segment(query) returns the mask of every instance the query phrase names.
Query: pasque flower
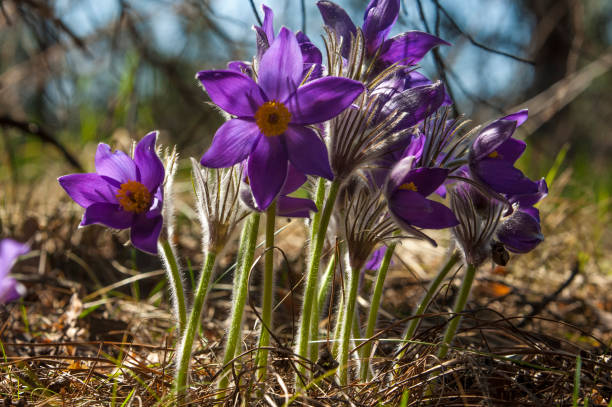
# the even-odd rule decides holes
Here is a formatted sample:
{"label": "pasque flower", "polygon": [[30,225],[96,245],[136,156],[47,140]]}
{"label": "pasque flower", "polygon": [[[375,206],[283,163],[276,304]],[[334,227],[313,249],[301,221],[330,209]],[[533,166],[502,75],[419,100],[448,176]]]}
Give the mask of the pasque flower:
{"label": "pasque flower", "polygon": [[[442,44],[449,45],[448,43],[430,34],[416,31],[405,32],[389,39],[387,37],[398,16],[400,7],[400,0],[371,0],[366,9],[362,28],[364,36],[367,56],[372,57],[379,53],[377,59],[379,69],[397,63],[401,65],[414,65],[420,61],[426,53],[434,47]],[[343,57],[348,58],[351,45],[351,37],[355,37],[357,29],[345,10],[331,1],[319,1],[317,4],[324,21],[336,34],[343,38],[343,45],[341,51]]]}
{"label": "pasque flower", "polygon": [[17,299],[25,294],[25,287],[13,278],[8,276],[8,274],[13,264],[18,257],[25,254],[29,251],[29,246],[11,239],[0,240],[0,305]]}
{"label": "pasque flower", "polygon": [[227,112],[237,117],[226,122],[217,130],[211,146],[201,159],[203,165],[214,168],[228,167],[247,159],[247,172],[255,201],[258,207],[265,210],[279,194],[286,180],[289,162],[304,174],[316,175],[329,179],[333,178],[325,145],[316,133],[306,125],[323,122],[341,113],[365,89],[361,83],[346,78],[326,77],[311,81],[299,87],[303,73],[302,53],[295,37],[289,29],[283,27],[261,59],[258,74],[258,83],[240,72],[224,70],[201,71],[197,75],[213,102]]}
{"label": "pasque flower", "polygon": [[446,179],[449,173],[449,169],[427,167],[413,168],[414,156],[408,156],[399,161],[390,172],[384,187],[385,194],[388,200],[389,211],[395,220],[404,230],[415,232],[415,227],[429,229],[441,229],[455,226],[459,223],[452,211],[443,204],[426,198],[438,188]]}
{"label": "pasque flower", "polygon": [[157,132],[150,132],[136,145],[133,159],[121,151],[111,152],[110,146],[100,142],[95,157],[96,173],[73,174],[60,177],[58,181],[72,199],[86,210],[85,211],[80,225],[101,224],[114,229],[124,229],[131,228],[131,240],[133,245],[141,251],[157,254],[157,243],[162,227],[163,182],[165,174],[164,167],[155,150]]}

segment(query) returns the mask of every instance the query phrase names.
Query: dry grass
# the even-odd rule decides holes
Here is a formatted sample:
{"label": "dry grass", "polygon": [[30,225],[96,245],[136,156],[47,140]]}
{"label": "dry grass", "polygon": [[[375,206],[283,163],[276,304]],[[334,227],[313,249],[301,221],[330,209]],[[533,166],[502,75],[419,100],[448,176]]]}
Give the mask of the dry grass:
{"label": "dry grass", "polygon": [[[297,288],[303,268],[305,232],[297,221],[282,231],[278,241],[288,259],[278,264],[277,306],[271,356],[271,370],[266,383],[256,383],[253,372],[254,347],[256,342],[259,272],[252,275],[250,305],[246,313],[243,352],[236,360],[232,372],[236,385],[219,399],[215,393],[230,302],[231,275],[219,271],[217,285],[209,295],[202,325],[202,338],[195,353],[190,397],[192,405],[244,405],[365,406],[402,405],[402,394],[406,405],[472,406],[525,405],[541,406],[608,405],[612,402],[612,284],[609,215],[587,197],[581,202],[563,200],[554,192],[541,207],[546,241],[534,253],[514,259],[506,269],[485,267],[480,272],[455,345],[447,360],[435,359],[436,346],[444,330],[461,271],[441,289],[404,356],[397,370],[391,364],[406,320],[438,265],[440,253],[415,243],[401,250],[388,279],[375,342],[376,356],[372,363],[376,373],[371,382],[339,387],[328,372],[311,362],[297,359],[291,352],[302,288]],[[76,406],[95,405],[136,406],[170,405],[175,337],[159,260],[122,246],[126,235],[111,233],[99,227],[76,229],[81,212],[49,185],[44,195],[32,195],[31,203],[7,204],[0,214],[3,235],[30,241],[35,251],[13,270],[28,285],[28,294],[21,302],[0,308],[0,336],[2,347],[0,397],[5,405]],[[196,226],[189,222],[188,203],[181,203],[182,213],[179,218],[181,251],[197,271],[200,259]],[[303,394],[294,395],[291,384],[297,362],[320,375]],[[552,191],[560,191],[571,180],[568,172],[558,179]],[[218,267],[225,270],[233,263],[231,248]],[[363,305],[372,276],[366,275]]]}

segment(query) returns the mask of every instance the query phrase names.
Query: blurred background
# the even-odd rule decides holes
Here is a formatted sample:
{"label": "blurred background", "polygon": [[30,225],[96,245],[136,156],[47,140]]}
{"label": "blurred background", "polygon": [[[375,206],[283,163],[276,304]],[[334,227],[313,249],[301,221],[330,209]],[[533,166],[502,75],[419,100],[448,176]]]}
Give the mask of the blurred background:
{"label": "blurred background", "polygon": [[[224,68],[228,60],[250,60],[254,52],[254,33],[250,27],[262,17],[261,0],[6,0],[0,1],[0,200],[23,199],[24,193],[39,196],[35,191],[60,191],[53,179],[66,173],[92,169],[96,144],[103,141],[124,149],[152,129],[160,129],[164,145],[176,144],[183,157],[202,155],[221,120],[193,76],[200,69]],[[571,171],[571,180],[561,192],[566,197],[595,199],[600,211],[607,211],[612,183],[612,136],[612,2],[605,0],[405,0],[393,34],[408,30],[430,31],[453,44],[430,53],[422,63],[422,70],[432,79],[443,79],[456,103],[456,111],[480,124],[520,108],[529,108],[530,120],[519,130],[530,145],[520,165],[533,179],[553,171]],[[266,3],[274,9],[276,30],[283,24],[296,31],[302,29],[321,47],[321,20],[314,0],[270,0]],[[338,0],[358,25],[362,24],[366,1]],[[47,193],[43,193],[43,203],[50,204]]]}

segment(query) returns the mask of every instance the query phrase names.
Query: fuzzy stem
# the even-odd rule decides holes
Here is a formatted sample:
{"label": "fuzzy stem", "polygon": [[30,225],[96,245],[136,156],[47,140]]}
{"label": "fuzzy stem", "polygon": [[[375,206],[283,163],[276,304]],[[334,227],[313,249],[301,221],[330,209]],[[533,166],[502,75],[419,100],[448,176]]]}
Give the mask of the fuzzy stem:
{"label": "fuzzy stem", "polygon": [[175,391],[180,397],[186,392],[189,367],[194,340],[200,323],[200,319],[211,276],[215,265],[216,253],[210,250],[206,255],[196,292],[193,305],[183,337],[179,347],[177,372],[176,373]]}
{"label": "fuzzy stem", "polygon": [[310,356],[311,360],[316,361],[318,360],[319,343],[317,341],[319,338],[319,324],[321,316],[321,311],[326,300],[330,283],[333,278],[335,267],[335,254],[330,259],[330,260],[321,281],[317,295],[317,299],[313,303],[313,309],[311,317],[310,330]]}
{"label": "fuzzy stem", "polygon": [[334,327],[333,339],[332,346],[332,354],[337,360],[340,346],[340,339],[342,328],[344,322],[345,306],[345,296],[343,292],[339,297],[339,303],[337,309],[337,314],[336,323]]}
{"label": "fuzzy stem", "polygon": [[458,314],[462,312],[464,309],[468,299],[474,279],[476,271],[476,267],[472,264],[468,264],[464,278],[457,298],[453,310],[453,314],[455,315],[448,324],[442,343],[437,355],[440,358],[444,358],[448,352],[449,346],[454,338],[456,332],[458,328],[461,318]]}
{"label": "fuzzy stem", "polygon": [[[225,347],[225,353],[222,365],[225,366],[235,357],[238,343],[241,333],[241,328],[244,309],[248,293],[248,280],[254,257],[259,227],[260,214],[254,211],[247,220],[242,230],[235,272],[234,291],[234,295],[232,306],[230,325]],[[226,389],[229,383],[229,378],[226,374],[228,369],[226,369],[217,388],[220,390]],[[219,395],[224,396],[223,391]]]}
{"label": "fuzzy stem", "polygon": [[311,226],[311,234],[310,236],[311,242],[314,242],[322,214],[321,210],[325,196],[325,190],[326,182],[324,178],[319,178],[317,184],[317,188],[315,194],[315,204],[318,211],[313,214]]}
{"label": "fuzzy stem", "polygon": [[383,290],[383,286],[396,244],[392,243],[387,248],[379,269],[375,285],[370,304],[370,308],[368,316],[368,321],[364,338],[368,339],[368,342],[364,344],[362,352],[362,361],[360,373],[361,380],[365,382],[368,378],[369,372],[369,364],[372,348],[372,341],[369,339],[373,336],[376,323]]}
{"label": "fuzzy stem", "polygon": [[420,317],[425,311],[433,297],[448,274],[459,260],[459,252],[454,252],[449,258],[447,262],[439,272],[431,283],[427,291],[418,306],[412,318],[404,335],[404,339],[400,346],[400,352],[396,358],[396,360],[400,360],[404,356],[406,343],[412,339],[420,321]]}
{"label": "fuzzy stem", "polygon": [[[297,353],[300,357],[308,358],[308,347],[310,328],[310,320],[313,307],[313,303],[316,299],[319,265],[326,234],[337,196],[340,185],[340,181],[334,180],[331,184],[323,211],[316,232],[310,233],[315,237],[311,244],[311,254],[308,272],[307,272],[305,292],[302,306],[301,319],[296,347]],[[296,384],[298,387],[306,383],[298,383],[302,380],[296,374]],[[305,367],[300,365],[298,369],[301,373],[305,373]]]}
{"label": "fuzzy stem", "polygon": [[341,329],[341,338],[339,358],[339,365],[338,370],[341,386],[347,385],[348,381],[349,346],[351,333],[353,327],[357,294],[359,283],[359,270],[348,270],[349,290],[345,299],[345,305],[344,316]]}
{"label": "fuzzy stem", "polygon": [[262,321],[257,354],[255,359],[257,368],[257,380],[264,380],[267,372],[268,346],[270,342],[270,330],[272,330],[272,316],[274,292],[273,288],[274,280],[274,248],[276,208],[276,200],[268,208],[266,212],[266,224],[264,268],[264,276],[262,298]]}
{"label": "fuzzy stem", "polygon": [[177,327],[178,337],[182,336],[186,325],[186,318],[187,310],[185,300],[183,281],[180,274],[177,261],[173,249],[168,240],[160,239],[158,242],[158,250],[163,263],[172,292],[171,298],[174,315],[177,320]]}

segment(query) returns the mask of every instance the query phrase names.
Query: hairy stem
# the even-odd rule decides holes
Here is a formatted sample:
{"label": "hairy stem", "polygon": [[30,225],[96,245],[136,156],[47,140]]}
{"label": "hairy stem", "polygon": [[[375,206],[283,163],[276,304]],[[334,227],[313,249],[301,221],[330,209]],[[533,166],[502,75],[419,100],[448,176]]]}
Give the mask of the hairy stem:
{"label": "hairy stem", "polygon": [[348,380],[349,347],[351,332],[353,328],[357,294],[359,283],[359,270],[352,270],[348,270],[348,278],[349,290],[345,298],[345,304],[344,316],[341,329],[341,337],[339,357],[339,364],[338,371],[341,386],[347,385]]}
{"label": "hairy stem", "polygon": [[[306,280],[304,299],[302,306],[301,319],[296,347],[297,354],[302,357],[308,358],[310,325],[310,321],[313,307],[313,303],[316,299],[319,265],[328,225],[331,217],[336,200],[340,184],[339,180],[334,180],[331,184],[322,214],[316,230],[316,235],[314,229],[311,235],[315,237],[311,243],[311,255]],[[301,377],[296,374],[296,384],[298,387],[306,384],[301,382]],[[305,367],[299,365],[298,370],[303,374],[305,371]]]}
{"label": "hairy stem", "polygon": [[179,270],[178,265],[174,251],[168,240],[160,239],[158,242],[158,249],[165,269],[172,293],[171,298],[174,315],[177,320],[177,327],[178,337],[182,336],[186,325],[186,318],[187,310],[185,301],[184,286]]}
{"label": "hairy stem", "polygon": [[266,223],[264,269],[264,276],[262,298],[262,317],[261,331],[258,344],[259,348],[256,356],[257,376],[257,380],[264,380],[267,372],[268,346],[270,342],[270,330],[272,330],[272,316],[274,292],[273,288],[274,280],[274,249],[276,206],[276,200],[268,208],[266,212]]}
{"label": "hairy stem", "polygon": [[[249,273],[253,263],[259,227],[260,214],[257,212],[253,212],[246,221],[241,234],[240,242],[235,272],[234,287],[234,295],[232,306],[230,325],[225,347],[225,353],[222,366],[226,366],[235,357],[238,343],[242,332],[241,328],[244,310],[248,293],[248,285]],[[226,389],[229,383],[229,379],[226,375],[228,368],[221,379],[218,388],[221,390]]]}
{"label": "hairy stem", "polygon": [[369,362],[372,350],[372,341],[369,339],[373,336],[376,323],[383,290],[384,283],[387,273],[396,245],[395,243],[391,243],[387,248],[379,269],[375,285],[370,304],[370,307],[365,335],[364,337],[369,341],[364,344],[362,352],[362,361],[360,373],[361,380],[365,382],[368,378],[369,372]]}
{"label": "hairy stem", "polygon": [[178,363],[176,375],[175,391],[180,397],[186,392],[189,367],[191,356],[191,352],[200,321],[200,319],[211,276],[215,265],[216,253],[210,250],[206,255],[200,278],[198,283],[193,305],[185,331],[181,342],[179,346],[178,357]]}
{"label": "hairy stem", "polygon": [[311,317],[310,330],[310,356],[311,360],[316,361],[318,360],[319,343],[317,341],[319,338],[319,324],[321,316],[321,311],[327,297],[329,287],[335,271],[335,261],[336,257],[334,254],[330,259],[327,267],[319,285],[316,301],[313,302],[313,309]]}
{"label": "hairy stem", "polygon": [[474,279],[476,271],[476,267],[472,264],[468,264],[464,278],[461,286],[460,291],[453,308],[453,314],[455,314],[448,324],[442,343],[437,355],[440,358],[444,358],[455,335],[459,325],[461,318],[459,315],[464,309],[468,299]]}

